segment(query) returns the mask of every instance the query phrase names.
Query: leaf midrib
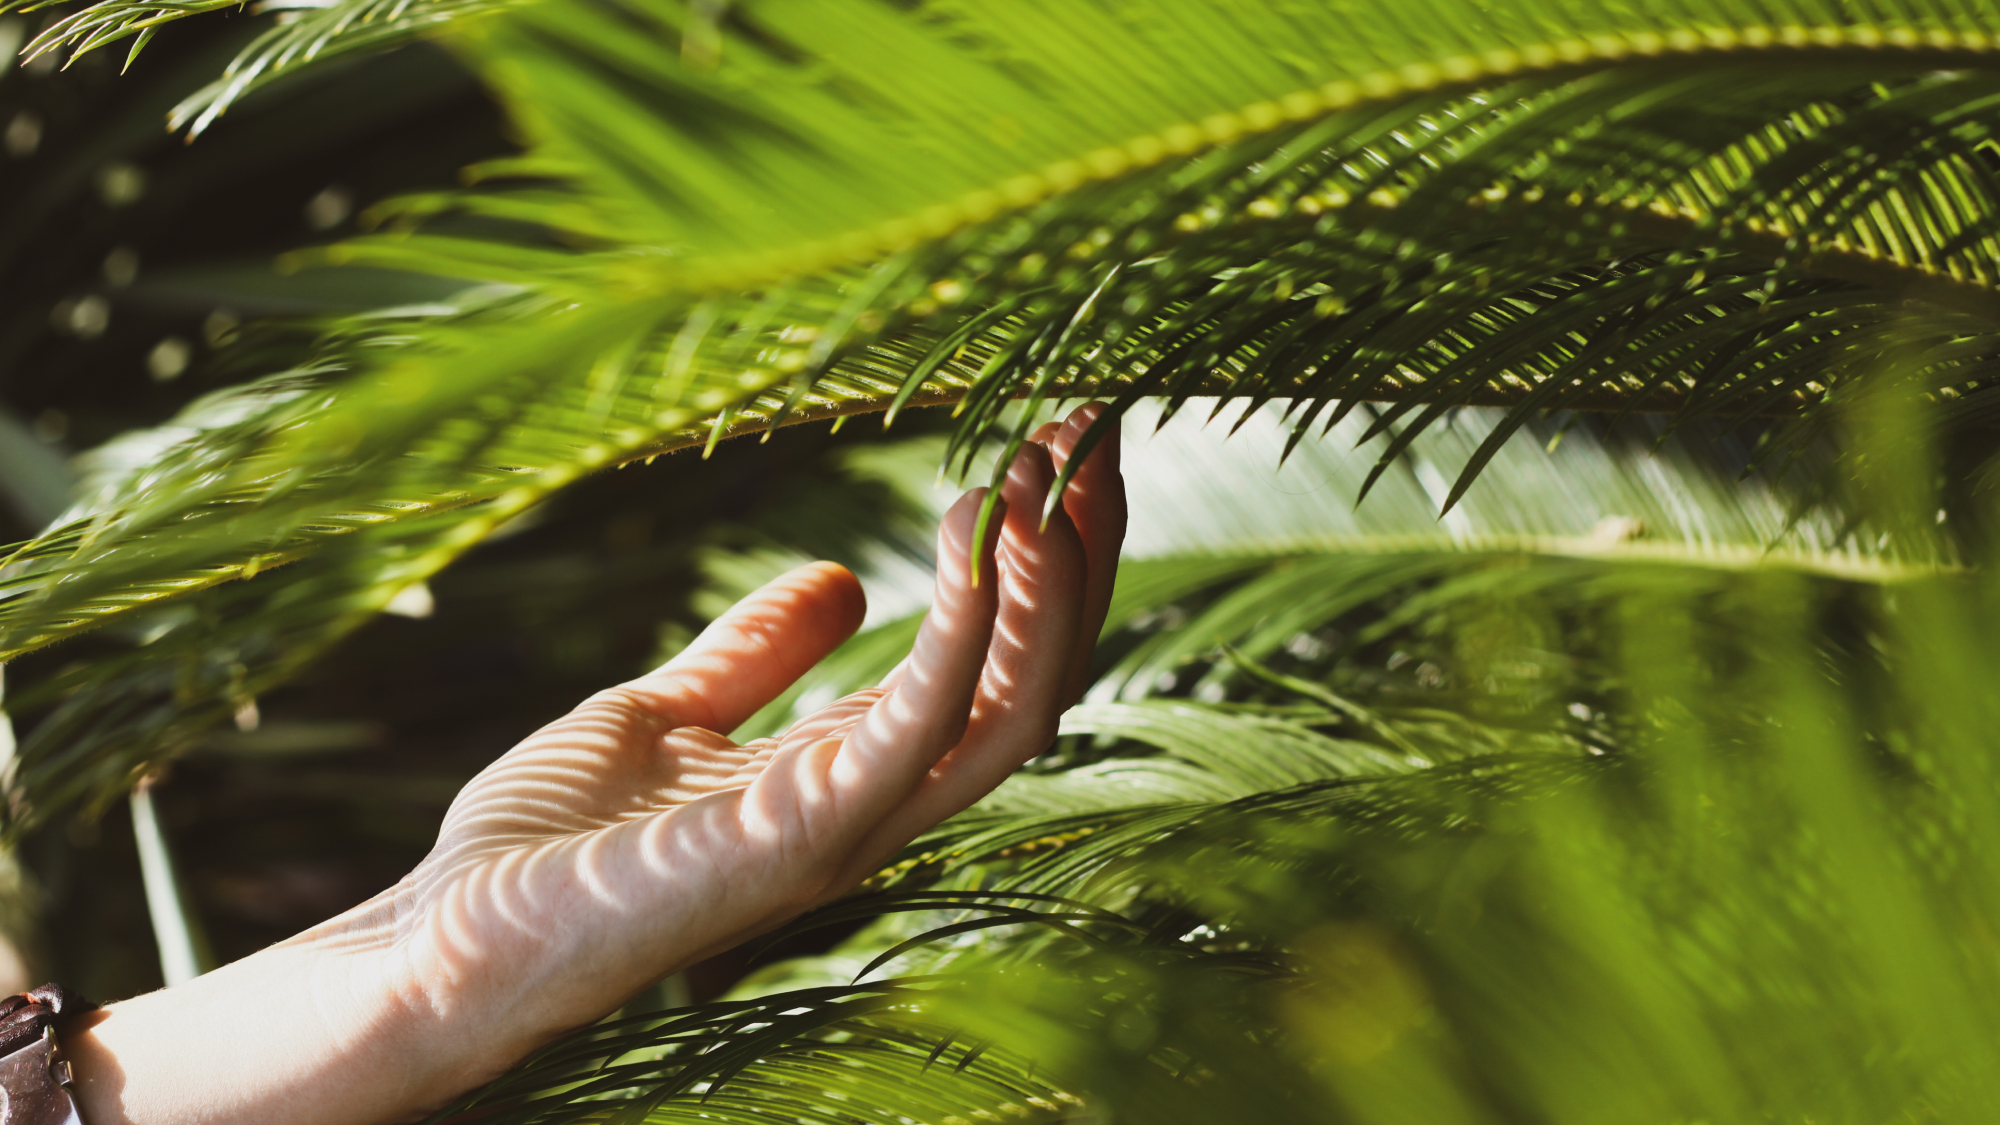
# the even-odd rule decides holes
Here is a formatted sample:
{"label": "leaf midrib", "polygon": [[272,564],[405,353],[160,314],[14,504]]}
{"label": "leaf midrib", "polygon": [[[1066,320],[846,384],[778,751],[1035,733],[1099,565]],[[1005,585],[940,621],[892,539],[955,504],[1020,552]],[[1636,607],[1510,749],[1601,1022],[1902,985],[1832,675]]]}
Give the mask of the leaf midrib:
{"label": "leaf midrib", "polygon": [[[1453,96],[1474,93],[1499,81],[1532,75],[1566,81],[1632,61],[1739,59],[1756,54],[1829,61],[1852,60],[1882,70],[2000,69],[2000,42],[1983,32],[1888,30],[1865,24],[1845,27],[1765,27],[1594,36],[1419,63],[1325,84],[1165,128],[1087,153],[873,226],[781,250],[723,258],[681,271],[676,287],[694,291],[755,290],[785,278],[862,264],[944,239],[995,218],[1178,159],[1184,159],[1341,112],[1395,101],[1417,94]],[[1862,263],[1881,263],[1871,255],[1847,251],[1836,256]],[[2000,319],[2000,302],[1988,301],[1985,314]],[[1885,56],[1900,60],[1892,68],[1884,64]]]}

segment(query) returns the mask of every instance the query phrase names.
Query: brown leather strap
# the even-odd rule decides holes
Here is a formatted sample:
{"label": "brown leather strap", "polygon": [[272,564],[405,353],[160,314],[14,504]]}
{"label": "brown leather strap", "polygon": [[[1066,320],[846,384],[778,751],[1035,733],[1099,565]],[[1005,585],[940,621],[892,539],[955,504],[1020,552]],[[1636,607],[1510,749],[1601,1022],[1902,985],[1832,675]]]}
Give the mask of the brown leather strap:
{"label": "brown leather strap", "polygon": [[0,1125],[83,1125],[70,1090],[72,1078],[68,1061],[62,1057],[57,1035],[68,1018],[97,1006],[53,983],[0,1001]]}
{"label": "brown leather strap", "polygon": [[70,1088],[72,1084],[68,1061],[61,1057],[52,1033],[0,1059],[0,1125],[84,1125]]}
{"label": "brown leather strap", "polygon": [[50,983],[0,1001],[0,1057],[10,1054],[42,1038],[44,1028],[53,1027],[60,1033],[66,1017],[95,1009],[97,1005],[59,984]]}

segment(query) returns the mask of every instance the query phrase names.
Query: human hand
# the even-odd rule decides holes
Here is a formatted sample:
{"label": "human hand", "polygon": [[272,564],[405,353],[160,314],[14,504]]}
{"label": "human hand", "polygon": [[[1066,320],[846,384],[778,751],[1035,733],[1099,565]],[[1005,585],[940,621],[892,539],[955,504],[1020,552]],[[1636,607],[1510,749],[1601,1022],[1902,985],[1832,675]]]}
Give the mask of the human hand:
{"label": "human hand", "polygon": [[[303,974],[311,979],[312,1018],[375,1071],[364,1086],[342,1085],[338,1063],[319,1060],[314,1080],[332,1093],[280,1102],[291,1122],[394,1120],[486,1080],[553,1036],[597,1019],[661,976],[768,929],[853,887],[918,834],[973,802],[1053,741],[1059,717],[1087,685],[1089,659],[1107,609],[1126,516],[1115,433],[1090,456],[1044,529],[1040,499],[1101,405],[1092,404],[1041,430],[1013,463],[1003,490],[1004,512],[981,545],[971,542],[983,489],[965,495],[941,521],[935,601],[908,659],[880,685],[835,702],[776,737],[738,746],[725,736],[857,629],[865,608],[857,580],[836,564],[816,563],[788,573],[738,604],[663,668],[598,694],[525,741],[468,783],[448,813],[436,847],[411,875],[376,899],[271,950],[150,1000],[196,990],[227,995],[229,975],[266,993]],[[118,1055],[121,1120],[188,1120],[133,1112],[135,1046]],[[202,1121],[266,1120],[272,1105],[249,1097],[239,1110],[203,1113]],[[113,1016],[98,1036],[134,1044],[139,1030]]]}

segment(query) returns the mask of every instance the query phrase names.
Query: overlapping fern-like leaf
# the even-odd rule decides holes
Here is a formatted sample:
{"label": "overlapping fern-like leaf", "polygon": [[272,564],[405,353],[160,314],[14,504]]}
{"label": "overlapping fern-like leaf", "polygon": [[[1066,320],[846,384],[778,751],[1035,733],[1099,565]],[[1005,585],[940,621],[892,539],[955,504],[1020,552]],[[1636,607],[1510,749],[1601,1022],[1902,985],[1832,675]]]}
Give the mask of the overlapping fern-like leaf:
{"label": "overlapping fern-like leaf", "polygon": [[[1941,1012],[1978,1026],[1978,1003],[1925,992],[1953,982],[1983,996],[1985,970],[1954,953],[1957,929],[1992,909],[1970,841],[1985,831],[1948,810],[1987,803],[1973,751],[1982,727],[1944,715],[1916,718],[1894,677],[1977,668],[1958,638],[1877,640],[1895,656],[1843,653],[1795,631],[1848,597],[1886,629],[1891,605],[1973,608],[1972,588],[1914,583],[1887,600],[1821,572],[1716,566],[1718,542],[1686,541],[1684,560],[1450,552],[1453,535],[1478,543],[1481,526],[1436,529],[1431,567],[1386,571],[1345,604],[1295,612],[1298,588],[1265,581],[1305,558],[1260,555],[1255,547],[1353,514],[1310,502],[1291,479],[1265,485],[1282,500],[1230,528],[1232,468],[1246,473],[1286,436],[1275,420],[1246,422],[1241,462],[1203,453],[1186,414],[1131,451],[1142,553],[1182,547],[1133,564],[1188,563],[1187,577],[1128,586],[1108,649],[1179,653],[1171,680],[1109,673],[1065,723],[1065,746],[920,843],[868,893],[831,907],[801,928],[885,918],[824,959],[729,1001],[605,1025],[458,1106],[534,1122],[589,1120],[602,1104],[654,1108],[654,1121],[831,1112],[841,1121],[1111,1114],[1156,1121],[1396,1119],[1414,1103],[1466,1122],[1531,1103],[1556,1120],[1588,1121],[1613,1096],[1638,1120],[1666,1120],[1688,1108],[1865,1117],[1919,1102],[1978,1100],[1982,1036],[1931,1037],[1891,1065],[1836,1083],[1827,1056],[1854,1057]],[[1668,458],[1621,479],[1616,456],[1577,433],[1554,453],[1519,445],[1460,516],[1506,522],[1544,503],[1585,517],[1651,472],[1665,496],[1698,497],[1706,485]],[[1759,518],[1756,486],[1681,519],[1711,531]],[[1216,493],[1148,492],[1149,470],[1192,460],[1186,471],[1221,477]],[[1379,671],[1380,646],[1408,646],[1449,666],[1397,682]],[[1194,563],[1228,557],[1227,534],[1243,535],[1238,569],[1197,575]],[[1267,663],[1215,648],[1269,632]],[[1875,913],[1874,895],[1892,896],[1899,921],[1829,926]],[[946,1068],[968,1063],[1008,1077],[973,1087]],[[857,998],[883,1007],[844,1024],[829,1015]],[[1524,1010],[1552,1028],[1514,1045]],[[1905,750],[1913,721],[1942,755]],[[1380,568],[1410,561],[1408,550],[1360,555]],[[1313,446],[1286,473],[1327,469]],[[921,1057],[916,1091],[888,1085]],[[1147,519],[1176,495],[1181,523]],[[1417,459],[1440,452],[1436,433],[1414,444]],[[1574,1082],[1615,1086],[1579,1100]]]}
{"label": "overlapping fern-like leaf", "polygon": [[[0,652],[17,653],[108,624],[153,637],[153,666],[186,644],[246,645],[229,677],[176,677],[177,708],[221,715],[521,512],[596,469],[787,422],[948,402],[962,411],[954,464],[992,435],[1022,438],[1003,405],[1080,394],[1285,400],[1299,441],[1373,400],[1381,471],[1454,406],[1501,403],[1510,413],[1446,473],[1448,509],[1521,424],[1556,409],[1792,419],[1771,454],[1810,436],[1856,378],[1890,366],[1923,377],[1966,419],[1984,418],[1996,301],[1989,113],[1997,89],[1986,5],[1917,2],[1858,14],[1578,5],[1524,9],[1441,3],[1435,16],[1311,4],[1272,8],[1174,0],[898,6],[867,0],[709,4],[547,2],[452,24],[450,6],[408,6],[394,20],[439,20],[506,98],[530,145],[522,158],[482,169],[483,187],[385,209],[386,231],[320,257],[426,271],[476,283],[453,314],[356,321],[330,334],[324,363],[228,425],[200,431],[13,556],[0,593]],[[80,10],[71,45],[155,18],[118,1]],[[329,51],[390,26],[339,3],[306,17],[350,24],[313,40]],[[75,772],[93,738],[64,729],[65,784],[79,794],[122,775]],[[89,671],[45,691],[82,716],[111,681]]]}
{"label": "overlapping fern-like leaf", "polygon": [[[1843,551],[1822,550],[1851,520],[1833,506],[1802,513],[1768,477],[1732,482],[1687,461],[1683,450],[1621,452],[1576,432],[1552,450],[1521,442],[1506,447],[1484,484],[1442,522],[1430,507],[1446,485],[1437,465],[1480,445],[1503,412],[1473,410],[1411,442],[1377,496],[1353,509],[1341,500],[1367,473],[1368,460],[1341,455],[1368,424],[1350,418],[1331,442],[1302,446],[1276,475],[1267,466],[1288,438],[1275,407],[1242,422],[1230,443],[1216,444],[1203,400],[1148,435],[1159,408],[1141,405],[1126,451],[1134,526],[1096,680],[1085,702],[1065,715],[1060,769],[1022,773],[912,850],[881,885],[899,885],[1006,858],[1020,890],[1071,894],[1094,873],[1195,824],[1267,801],[1373,817],[1403,801],[1378,783],[1446,764],[1469,770],[1592,760],[1617,738],[1564,710],[1605,690],[1529,639],[1436,665],[1407,656],[1403,673],[1459,685],[1455,691],[1385,695],[1369,674],[1341,683],[1325,671],[1396,639],[1445,629],[1459,606],[1496,605],[1506,618],[1578,615],[1657,591],[1718,597],[1758,571],[1802,572],[1864,585],[1901,583],[1938,568],[1922,544],[1891,537],[1880,554],[1854,550],[1876,533],[1848,537]],[[770,734],[840,695],[874,683],[907,653],[920,613],[866,630],[748,723],[741,736]],[[905,455],[865,454],[877,477],[934,504],[948,497],[923,474],[925,440]],[[1458,705],[1485,692],[1516,699],[1541,694],[1544,713],[1470,721]],[[894,601],[888,579],[864,578],[875,600]],[[796,560],[769,558],[774,573]]]}

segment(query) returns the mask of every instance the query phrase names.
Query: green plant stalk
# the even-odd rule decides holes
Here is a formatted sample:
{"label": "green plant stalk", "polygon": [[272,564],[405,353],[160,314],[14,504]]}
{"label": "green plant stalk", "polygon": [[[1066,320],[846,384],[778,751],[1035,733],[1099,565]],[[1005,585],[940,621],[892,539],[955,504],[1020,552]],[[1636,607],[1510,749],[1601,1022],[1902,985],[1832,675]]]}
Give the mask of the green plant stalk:
{"label": "green plant stalk", "polygon": [[128,797],[151,924],[156,942],[164,984],[170,987],[191,980],[214,967],[214,959],[205,933],[179,876],[164,829],[156,813],[150,781],[136,786]]}

